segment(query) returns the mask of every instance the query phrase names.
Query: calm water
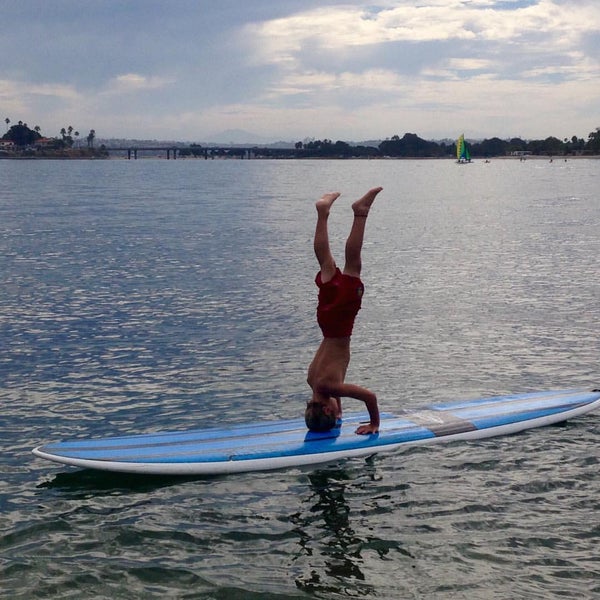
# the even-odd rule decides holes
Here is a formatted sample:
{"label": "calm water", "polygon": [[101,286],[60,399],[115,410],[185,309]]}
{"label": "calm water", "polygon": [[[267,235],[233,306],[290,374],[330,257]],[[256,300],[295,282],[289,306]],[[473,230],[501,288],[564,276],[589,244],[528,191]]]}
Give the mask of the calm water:
{"label": "calm water", "polygon": [[[373,185],[385,186],[369,219],[364,255],[365,300],[356,325],[349,379],[375,389],[385,410],[394,411],[435,401],[555,388],[599,385],[600,161],[496,161],[459,167],[450,161],[141,161],[0,162],[0,376],[2,471],[0,486],[0,586],[7,598],[203,598],[545,599],[599,597],[600,414],[591,414],[566,424],[504,438],[415,449],[321,467],[205,479],[133,478],[77,470],[34,459],[29,450],[41,442],[63,438],[196,427],[300,415],[307,395],[305,371],[320,337],[315,321],[314,201],[324,190],[342,190],[329,223],[335,253],[340,255],[350,222],[350,201]],[[361,406],[346,400],[347,411]]]}

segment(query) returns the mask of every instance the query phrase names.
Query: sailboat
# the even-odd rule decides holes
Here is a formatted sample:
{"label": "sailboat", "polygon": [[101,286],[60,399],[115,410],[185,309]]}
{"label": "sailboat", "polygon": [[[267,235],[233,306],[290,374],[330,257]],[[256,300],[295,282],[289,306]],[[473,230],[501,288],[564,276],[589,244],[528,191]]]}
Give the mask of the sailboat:
{"label": "sailboat", "polygon": [[461,134],[457,141],[456,145],[457,159],[457,163],[461,164],[470,163],[471,159],[469,151],[466,143],[464,139],[464,134]]}

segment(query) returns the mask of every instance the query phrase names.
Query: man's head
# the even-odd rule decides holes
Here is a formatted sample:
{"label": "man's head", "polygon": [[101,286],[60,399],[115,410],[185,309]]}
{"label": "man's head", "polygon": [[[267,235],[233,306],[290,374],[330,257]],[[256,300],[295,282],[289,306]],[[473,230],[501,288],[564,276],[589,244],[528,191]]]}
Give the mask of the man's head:
{"label": "man's head", "polygon": [[335,427],[337,422],[337,402],[333,397],[325,400],[312,400],[308,402],[305,414],[305,420],[307,428],[311,431],[316,432],[325,432],[329,431]]}

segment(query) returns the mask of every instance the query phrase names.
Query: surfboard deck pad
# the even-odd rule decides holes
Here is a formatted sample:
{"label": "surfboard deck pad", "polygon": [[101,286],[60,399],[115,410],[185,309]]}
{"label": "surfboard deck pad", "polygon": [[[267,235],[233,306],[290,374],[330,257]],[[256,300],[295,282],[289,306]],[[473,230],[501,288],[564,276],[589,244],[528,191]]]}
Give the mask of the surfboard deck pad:
{"label": "surfboard deck pad", "polygon": [[368,421],[368,413],[354,413],[345,416],[339,426],[326,433],[307,432],[303,418],[232,426],[228,427],[153,433],[97,439],[79,439],[47,444],[34,449],[33,454],[44,459],[72,466],[118,472],[158,475],[209,475],[258,471],[317,464],[396,450],[404,446],[423,445],[455,440],[470,440],[515,433],[528,429],[558,423],[600,408],[600,389],[571,389],[498,396],[430,405],[421,409],[404,411],[396,414],[382,413],[379,434],[357,435],[355,431],[359,424]]}

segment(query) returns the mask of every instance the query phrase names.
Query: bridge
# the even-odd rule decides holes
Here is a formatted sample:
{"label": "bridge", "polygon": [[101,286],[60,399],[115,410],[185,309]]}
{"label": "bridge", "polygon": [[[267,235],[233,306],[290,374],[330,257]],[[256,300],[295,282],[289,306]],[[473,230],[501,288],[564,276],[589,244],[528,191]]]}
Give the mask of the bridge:
{"label": "bridge", "polygon": [[128,160],[132,159],[137,160],[138,153],[147,152],[161,153],[166,152],[166,158],[176,160],[179,152],[179,156],[191,156],[195,158],[233,158],[248,159],[253,157],[276,158],[288,158],[301,156],[302,151],[294,148],[263,148],[254,146],[250,147],[212,146],[208,147],[196,146],[181,147],[181,146],[133,146],[129,147],[106,147],[105,149],[110,153],[126,153]]}
{"label": "bridge", "polygon": [[182,149],[178,147],[152,146],[133,146],[131,147],[107,147],[106,149],[109,153],[126,152],[129,160],[138,158],[138,152],[166,152],[167,159],[170,159],[172,153],[174,161],[177,157],[177,151]]}

